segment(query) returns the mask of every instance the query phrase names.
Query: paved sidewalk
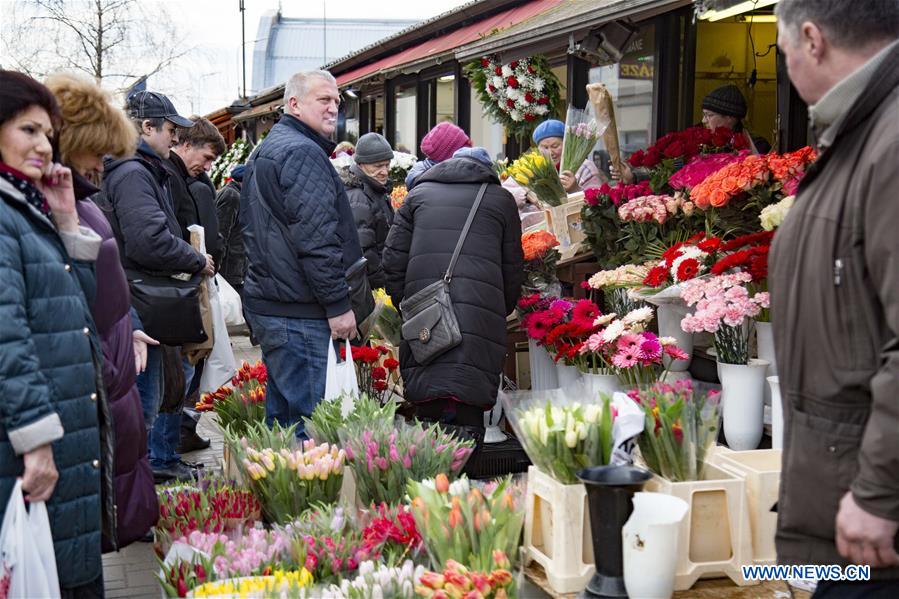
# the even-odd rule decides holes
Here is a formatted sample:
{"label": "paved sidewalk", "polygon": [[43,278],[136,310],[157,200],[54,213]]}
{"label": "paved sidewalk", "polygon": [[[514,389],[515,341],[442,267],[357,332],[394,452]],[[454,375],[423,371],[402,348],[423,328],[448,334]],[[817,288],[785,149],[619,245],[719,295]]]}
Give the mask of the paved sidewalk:
{"label": "paved sidewalk", "polygon": [[[156,575],[160,569],[151,543],[136,542],[116,553],[110,553],[103,556],[103,571],[106,594],[108,599],[122,598],[141,599],[150,598],[157,599],[162,596]],[[207,470],[221,471],[223,440],[216,427],[210,426],[209,415],[204,414],[198,425],[198,432],[201,437],[211,439],[211,444],[208,449],[183,455],[184,459],[191,462],[202,462]],[[253,363],[260,359],[260,349],[250,344],[248,337],[233,335],[231,341],[238,367],[245,361]]]}

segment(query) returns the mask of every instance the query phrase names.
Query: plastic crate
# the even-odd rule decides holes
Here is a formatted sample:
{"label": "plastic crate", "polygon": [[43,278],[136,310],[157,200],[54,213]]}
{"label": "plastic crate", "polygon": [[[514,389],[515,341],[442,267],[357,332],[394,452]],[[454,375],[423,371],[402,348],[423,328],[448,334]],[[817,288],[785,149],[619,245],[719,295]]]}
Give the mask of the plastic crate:
{"label": "plastic crate", "polygon": [[508,474],[514,474],[526,472],[531,463],[525,452],[518,441],[512,437],[500,443],[490,444],[483,444],[466,465],[463,471],[472,479],[487,479],[494,478]]}

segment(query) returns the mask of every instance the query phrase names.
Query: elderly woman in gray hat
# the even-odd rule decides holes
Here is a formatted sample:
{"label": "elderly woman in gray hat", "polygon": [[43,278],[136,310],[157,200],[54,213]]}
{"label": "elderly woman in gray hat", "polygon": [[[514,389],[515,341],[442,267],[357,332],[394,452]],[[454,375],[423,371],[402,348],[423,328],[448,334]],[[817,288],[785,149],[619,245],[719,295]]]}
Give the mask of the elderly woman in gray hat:
{"label": "elderly woman in gray hat", "polygon": [[367,133],[360,138],[355,148],[354,163],[339,170],[344,183],[351,208],[353,212],[361,246],[367,262],[367,269],[370,285],[374,288],[385,287],[385,278],[381,264],[381,260],[387,235],[394,218],[394,214],[390,200],[391,185],[389,179],[390,164],[393,157],[393,151],[387,140],[379,133]]}

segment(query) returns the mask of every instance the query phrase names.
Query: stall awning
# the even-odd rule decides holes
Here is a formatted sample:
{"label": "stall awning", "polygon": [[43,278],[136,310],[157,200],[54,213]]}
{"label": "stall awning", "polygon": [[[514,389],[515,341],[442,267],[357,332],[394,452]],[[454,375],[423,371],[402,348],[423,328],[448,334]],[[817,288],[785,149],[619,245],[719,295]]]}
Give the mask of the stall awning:
{"label": "stall awning", "polygon": [[498,30],[502,30],[527,20],[561,4],[565,0],[534,0],[526,4],[499,13],[441,36],[411,47],[397,53],[339,75],[337,79],[338,85],[342,86],[350,84],[375,74],[395,69],[431,58],[435,58]]}

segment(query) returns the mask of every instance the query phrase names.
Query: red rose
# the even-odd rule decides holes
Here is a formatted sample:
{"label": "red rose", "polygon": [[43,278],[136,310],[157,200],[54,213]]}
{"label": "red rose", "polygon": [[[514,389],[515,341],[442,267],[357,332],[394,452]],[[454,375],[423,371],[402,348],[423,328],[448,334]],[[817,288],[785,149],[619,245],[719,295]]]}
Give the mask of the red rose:
{"label": "red rose", "polygon": [[653,287],[658,287],[668,280],[668,269],[663,266],[656,266],[649,271],[644,279],[643,283],[648,286]]}
{"label": "red rose", "polygon": [[533,66],[529,65],[528,65],[527,69],[530,74],[535,74],[536,72],[536,71]]}
{"label": "red rose", "polygon": [[594,206],[598,205],[598,199],[600,195],[600,190],[596,188],[587,188],[584,192],[584,199],[586,204],[589,205]]}
{"label": "red rose", "polygon": [[534,96],[529,92],[525,92],[524,98],[525,102],[529,103],[533,103],[535,100]]}
{"label": "red rose", "polygon": [[530,113],[526,113],[524,116],[524,120],[527,121],[532,121],[536,120],[536,115]]}
{"label": "red rose", "polygon": [[664,155],[669,158],[676,158],[682,156],[686,153],[684,143],[679,140],[670,144],[664,151]]}
{"label": "red rose", "polygon": [[718,127],[712,133],[712,144],[719,149],[728,145],[732,136],[731,132],[728,128],[722,127]]}
{"label": "red rose", "polygon": [[501,76],[502,74],[502,69],[500,66],[496,66],[494,70],[495,74]]}
{"label": "red rose", "polygon": [[495,86],[492,84],[488,84],[488,88],[491,93],[495,92],[496,90]]}
{"label": "red rose", "polygon": [[510,99],[507,99],[506,103],[509,108],[514,108],[515,106],[514,100]]}
{"label": "red rose", "polygon": [[481,60],[481,64],[483,68],[485,68],[489,67],[489,60],[485,58],[482,58]]}
{"label": "red rose", "polygon": [[516,89],[519,87],[519,83],[518,79],[514,76],[510,76],[507,80],[507,84],[514,89]]}
{"label": "red rose", "polygon": [[550,102],[548,96],[543,96],[539,98],[538,97],[537,103],[541,105],[546,105]]}
{"label": "red rose", "polygon": [[648,149],[644,161],[643,166],[648,167],[652,167],[656,165],[661,162],[662,158],[662,154],[656,147]]}
{"label": "red rose", "polygon": [[681,262],[677,270],[677,279],[680,281],[688,280],[696,277],[699,271],[699,264],[697,260],[692,258],[689,258]]}
{"label": "red rose", "polygon": [[734,150],[738,150],[748,149],[749,145],[745,135],[743,134],[738,134],[733,136],[732,146]]}
{"label": "red rose", "polygon": [[644,157],[645,155],[643,150],[638,150],[631,155],[628,160],[631,166],[636,167],[640,167],[644,165]]}
{"label": "red rose", "polygon": [[519,61],[515,60],[510,63],[510,68],[514,70],[515,68],[516,70],[519,65]]}

